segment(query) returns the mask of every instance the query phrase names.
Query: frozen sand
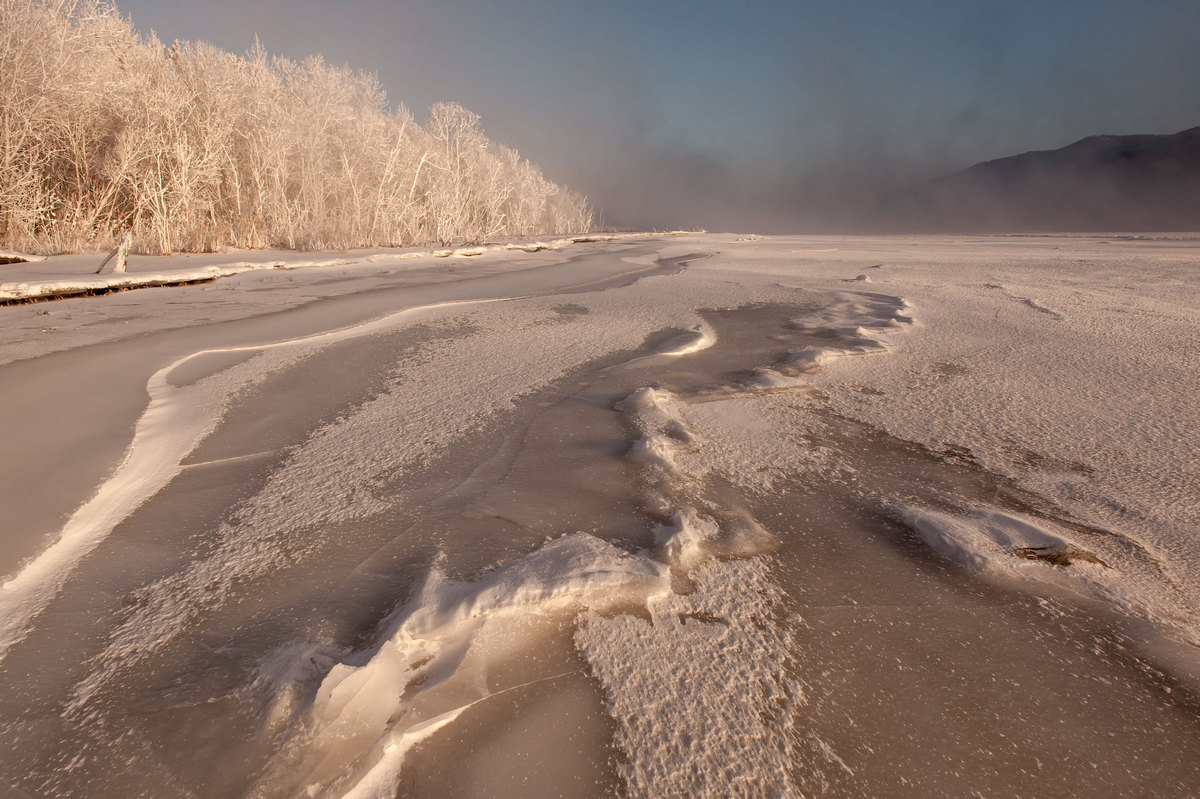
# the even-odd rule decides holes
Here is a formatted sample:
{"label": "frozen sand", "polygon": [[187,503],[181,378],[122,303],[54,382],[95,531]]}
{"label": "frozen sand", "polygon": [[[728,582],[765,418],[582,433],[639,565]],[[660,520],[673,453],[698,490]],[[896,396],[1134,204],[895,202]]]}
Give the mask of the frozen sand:
{"label": "frozen sand", "polygon": [[[1176,752],[1148,794],[1183,795],[1194,783],[1196,731],[1182,675],[1195,658],[1179,643],[1146,652],[1147,633],[1109,618],[1106,608],[1153,621],[1184,641],[1196,635],[1196,458],[1185,436],[1199,387],[1186,335],[1196,320],[1195,241],[1052,238],[830,239],[693,236],[617,248],[587,263],[511,272],[564,255],[492,253],[462,261],[478,279],[420,287],[450,274],[358,266],[246,274],[206,287],[151,289],[71,302],[62,337],[33,332],[29,316],[63,302],[0,309],[10,337],[0,399],[23,424],[5,461],[22,523],[14,563],[33,554],[121,461],[154,372],[196,351],[300,338],[447,299],[516,297],[644,267],[654,254],[714,253],[678,273],[588,287],[600,290],[434,310],[371,335],[262,352],[251,361],[204,360],[176,378],[179,397],[206,391],[219,424],[160,492],[115,524],[0,665],[14,680],[4,702],[7,777],[27,791],[126,793],[151,782],[212,795],[289,792],[275,776],[323,748],[321,687],[345,664],[360,670],[395,639],[388,609],[410,607],[436,556],[447,579],[469,586],[548,561],[542,543],[580,529],[672,574],[668,589],[626,598],[628,616],[563,583],[572,600],[496,617],[495,630],[526,630],[532,645],[497,649],[481,634],[428,713],[446,726],[354,726],[366,747],[309,773],[332,793],[397,784],[487,794],[486,729],[505,729],[512,747],[563,746],[511,724],[527,701],[498,714],[507,697],[541,695],[541,718],[571,719],[587,749],[564,753],[547,792],[621,780],[631,794],[753,795],[753,785],[820,795],[957,795],[966,784],[1029,794],[1128,788],[1155,746]],[[460,759],[460,774],[435,776],[425,750]],[[413,675],[380,686],[381,701],[410,694]],[[202,789],[210,771],[184,764],[198,750],[225,775]],[[1071,547],[1104,562],[1033,557]],[[573,681],[589,673],[603,690],[603,704]],[[1035,662],[1041,685],[1001,660]],[[996,684],[983,698],[961,692],[966,680]],[[312,303],[321,291],[372,292]],[[238,320],[155,333],[204,318]],[[104,764],[125,757],[139,765],[118,774]],[[46,479],[78,461],[78,474]]]}

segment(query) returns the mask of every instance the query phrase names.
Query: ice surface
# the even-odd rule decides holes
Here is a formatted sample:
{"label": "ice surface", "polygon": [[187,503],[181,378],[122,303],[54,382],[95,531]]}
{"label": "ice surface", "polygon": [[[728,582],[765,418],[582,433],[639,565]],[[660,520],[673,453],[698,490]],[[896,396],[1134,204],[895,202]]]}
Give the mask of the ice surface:
{"label": "ice surface", "polygon": [[[957,767],[1004,794],[1038,784],[1138,786],[1134,755],[1167,746],[1172,760],[1150,782],[1188,796],[1194,739],[1174,666],[1193,662],[1200,598],[1200,465],[1192,433],[1199,394],[1197,240],[1128,241],[1100,238],[766,238],[707,235],[602,245],[573,262],[556,241],[492,247],[478,254],[357,253],[299,269],[249,269],[216,283],[0,309],[0,356],[37,397],[46,376],[27,366],[120,345],[111,384],[150,385],[144,409],[105,422],[129,452],[113,471],[62,483],[75,520],[27,507],[26,517],[61,535],[5,585],[5,778],[32,795],[132,795],[154,784],[182,795],[392,795],[426,750],[481,767],[455,731],[504,716],[499,706],[570,673],[596,688],[592,718],[569,719],[614,749],[590,753],[630,795],[864,795],[889,784],[900,795],[953,794],[965,784],[943,760],[980,753]],[[1062,752],[1101,752],[1096,767],[1059,762],[1054,782],[1021,741],[1053,741],[1078,682],[1103,741],[1072,721]],[[7,473],[51,474],[75,452],[108,444],[14,431]],[[1180,657],[1159,660],[1146,638],[1061,609],[1069,596],[1159,626]],[[982,643],[996,630],[1007,653],[1051,672],[1005,697],[1004,670]],[[86,415],[85,397],[23,404],[0,382],[0,399],[45,431],[56,414]],[[20,282],[69,280],[52,260],[4,267]],[[875,718],[925,732],[920,746],[864,727]],[[165,273],[161,260],[133,258],[129,275]],[[360,358],[370,376],[330,368],[330,360]],[[356,388],[343,395],[322,384],[349,375]],[[231,254],[192,267],[231,267],[246,256]],[[891,679],[915,693],[884,701]],[[1025,594],[1058,596],[1044,611]],[[686,261],[669,269],[652,266],[663,255]],[[289,385],[292,397],[256,392]]]}
{"label": "ice surface", "polygon": [[204,381],[194,386],[175,387],[171,382],[171,375],[190,360],[214,354],[265,352],[280,349],[321,347],[356,336],[367,335],[400,324],[427,311],[458,304],[476,304],[493,300],[442,303],[409,309],[357,326],[290,340],[216,350],[203,350],[180,359],[154,373],[147,384],[149,404],[139,420],[125,459],[111,478],[68,521],[55,543],[0,586],[0,659],[24,635],[32,618],[51,600],[78,561],[90,553],[112,529],[177,475],[186,456],[215,428],[228,396],[251,380],[260,378],[267,369],[263,364],[239,367],[217,380]]}

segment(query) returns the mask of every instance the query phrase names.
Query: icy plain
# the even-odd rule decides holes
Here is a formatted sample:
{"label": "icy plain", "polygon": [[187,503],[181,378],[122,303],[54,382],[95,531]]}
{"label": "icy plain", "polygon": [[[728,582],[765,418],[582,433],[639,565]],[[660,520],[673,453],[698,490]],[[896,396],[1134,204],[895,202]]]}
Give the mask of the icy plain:
{"label": "icy plain", "polygon": [[[0,777],[20,796],[970,796],[1194,796],[1200,789],[1200,346],[1200,236],[778,237],[690,234],[437,253],[250,254],[131,260],[127,286],[198,274],[212,282],[0,307],[0,413],[7,422],[0,471],[4,513],[0,600]],[[30,298],[84,287],[91,258],[76,257],[0,265],[0,297]]]}

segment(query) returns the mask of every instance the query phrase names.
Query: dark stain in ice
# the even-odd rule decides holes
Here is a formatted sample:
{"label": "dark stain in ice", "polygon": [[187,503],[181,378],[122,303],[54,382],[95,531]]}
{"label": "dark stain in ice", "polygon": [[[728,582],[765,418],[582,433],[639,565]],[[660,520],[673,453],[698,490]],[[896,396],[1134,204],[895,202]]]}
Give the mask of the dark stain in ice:
{"label": "dark stain in ice", "polygon": [[970,373],[967,368],[957,364],[945,362],[936,362],[931,365],[931,370],[941,377],[951,377],[964,376]]}
{"label": "dark stain in ice", "polygon": [[729,622],[725,619],[705,612],[695,611],[697,612],[682,613],[677,614],[680,623],[685,624],[690,620],[706,624],[716,624],[728,626]]}
{"label": "dark stain in ice", "polygon": [[1008,448],[1017,462],[1031,468],[1049,472],[1066,472],[1090,476],[1096,473],[1095,468],[1076,460],[1065,460],[1029,449],[1016,446],[1010,443]]}
{"label": "dark stain in ice", "polygon": [[559,325],[567,325],[571,324],[579,317],[589,313],[589,309],[582,305],[574,303],[566,303],[553,306],[552,310],[556,316],[544,318],[532,323],[532,326]]}
{"label": "dark stain in ice", "polygon": [[979,464],[976,458],[970,449],[962,446],[951,444],[946,444],[933,453],[936,457],[945,462],[957,463],[969,466],[978,466]]}

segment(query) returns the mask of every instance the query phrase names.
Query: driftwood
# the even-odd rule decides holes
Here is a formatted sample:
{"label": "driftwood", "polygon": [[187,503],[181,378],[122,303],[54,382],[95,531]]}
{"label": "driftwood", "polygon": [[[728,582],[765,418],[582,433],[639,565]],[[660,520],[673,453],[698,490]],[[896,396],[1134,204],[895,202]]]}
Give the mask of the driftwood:
{"label": "driftwood", "polygon": [[132,243],[132,235],[131,231],[126,231],[122,237],[116,249],[105,258],[100,265],[95,274],[103,274],[106,266],[110,261],[114,262],[110,271],[114,273],[126,271],[126,264],[128,253]]}

